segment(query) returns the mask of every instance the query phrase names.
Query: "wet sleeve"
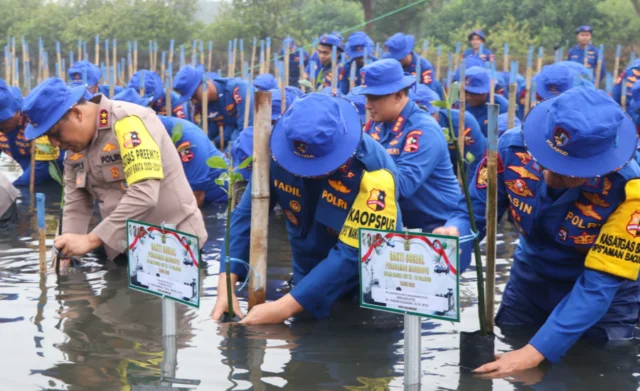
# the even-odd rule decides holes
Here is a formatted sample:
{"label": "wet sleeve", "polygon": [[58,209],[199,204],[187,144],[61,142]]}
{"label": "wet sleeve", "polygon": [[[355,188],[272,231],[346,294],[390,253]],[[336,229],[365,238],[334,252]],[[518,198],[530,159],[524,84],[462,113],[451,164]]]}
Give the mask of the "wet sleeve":
{"label": "wet sleeve", "polygon": [[580,337],[583,333],[599,321],[608,310],[618,289],[625,279],[618,277],[587,269],[577,281],[572,290],[555,308],[548,319],[531,340],[530,344],[536,348],[546,359],[553,363],[558,361]]}
{"label": "wet sleeve", "polygon": [[62,233],[83,234],[87,234],[93,209],[92,198],[88,192],[83,188],[77,188],[75,175],[70,167],[66,167],[64,174],[64,200]]}

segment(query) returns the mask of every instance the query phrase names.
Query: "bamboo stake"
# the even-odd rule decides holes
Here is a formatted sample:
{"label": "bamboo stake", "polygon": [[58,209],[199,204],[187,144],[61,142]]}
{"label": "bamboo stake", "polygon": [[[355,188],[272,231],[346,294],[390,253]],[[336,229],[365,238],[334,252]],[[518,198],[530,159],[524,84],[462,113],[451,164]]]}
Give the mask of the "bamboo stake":
{"label": "bamboo stake", "polygon": [[172,111],[172,100],[171,96],[172,86],[172,76],[169,70],[166,74],[165,77],[165,99],[166,111],[167,115],[171,115]]}
{"label": "bamboo stake", "polygon": [[249,126],[249,117],[251,105],[252,96],[252,92],[253,88],[252,87],[253,77],[252,72],[248,72],[248,82],[247,91],[245,99],[244,125],[243,129]]}
{"label": "bamboo stake", "polygon": [[[281,80],[280,84],[281,92],[281,114],[285,114],[284,113],[286,109],[286,91],[285,70],[285,62],[281,62],[278,67]],[[276,54],[274,54],[274,57],[276,57]]]}
{"label": "bamboo stake", "polygon": [[95,64],[98,65],[100,64],[99,60],[100,56],[100,42],[99,35],[96,35],[95,40]]}
{"label": "bamboo stake", "polygon": [[41,193],[37,193],[35,199],[36,197],[37,215],[37,223],[39,235],[39,267],[40,273],[44,274],[47,270],[46,261],[46,236],[45,213],[45,195]]}
{"label": "bamboo stake", "polygon": [[601,77],[600,76],[602,69],[602,65],[604,53],[604,46],[601,44],[599,48],[598,54],[598,58],[596,68],[595,79],[594,77],[595,83],[595,87],[599,89],[600,81]]}
{"label": "bamboo stake", "polygon": [[228,43],[228,62],[227,77],[231,79],[233,71],[232,67],[232,63],[233,59],[232,56],[233,48],[233,44],[231,40],[229,40]]}
{"label": "bamboo stake", "polygon": [[429,46],[429,40],[427,39],[425,39],[423,44],[422,57],[426,59],[427,59],[427,57]]}
{"label": "bamboo stake", "polygon": [[208,52],[207,69],[210,73],[212,69],[212,57],[213,41],[210,40],[209,43]]}
{"label": "bamboo stake", "polygon": [[202,112],[202,129],[204,133],[208,138],[208,91],[207,86],[208,88],[208,82],[207,84],[208,78],[205,72],[202,77],[202,99],[201,103],[202,107],[201,114]]}
{"label": "bamboo stake", "polygon": [[496,75],[495,62],[490,62],[489,64],[488,62],[490,69],[490,86],[489,103],[494,105],[495,101],[495,95]]}
{"label": "bamboo stake", "polygon": [[[285,87],[289,85],[289,81],[290,61],[290,49],[288,44],[286,44],[284,50],[284,56],[283,60],[284,64],[284,77],[283,84]],[[284,99],[284,94],[283,97]]]}
{"label": "bamboo stake", "polygon": [[349,84],[349,91],[352,91],[355,87],[356,71],[357,65],[355,60],[353,61],[352,61],[350,69]]}
{"label": "bamboo stake", "polygon": [[270,71],[270,65],[269,60],[271,57],[271,39],[270,37],[266,37],[266,43],[265,66],[266,68],[264,73],[269,73]]}
{"label": "bamboo stake", "polygon": [[[265,91],[256,91],[255,95],[254,114],[255,121],[253,151],[253,164],[251,184],[252,211],[251,216],[250,251],[250,264],[256,272],[250,274],[248,292],[249,310],[256,305],[264,303],[266,298],[266,285],[268,254],[268,243],[269,193],[270,161],[271,157],[269,144],[271,129],[271,120],[272,106],[271,92]],[[256,274],[261,277],[256,281]]]}
{"label": "bamboo stake", "polygon": [[623,111],[624,112],[626,112],[627,100],[627,82],[626,78],[621,81],[621,100],[620,104]]}
{"label": "bamboo stake", "polygon": [[205,63],[205,57],[204,59],[205,54],[203,46],[203,41],[199,41],[200,62],[201,63],[203,67]]}
{"label": "bamboo stake", "polygon": [[537,73],[540,73],[543,65],[543,61],[544,49],[543,47],[539,47],[538,51],[537,66]]}
{"label": "bamboo stake", "polygon": [[78,56],[77,61],[81,61],[82,59],[82,48],[83,48],[82,44],[82,40],[80,38],[78,41]]}
{"label": "bamboo stake", "polygon": [[[173,64],[174,54],[175,49],[174,46],[174,39],[171,39],[170,42],[170,47],[168,55],[168,64]],[[169,66],[168,71],[172,73],[173,70]]]}
{"label": "bamboo stake", "polygon": [[[458,148],[464,161],[465,155],[465,124],[466,102],[466,85],[465,80],[466,68],[465,59],[462,59],[459,69],[460,80],[459,85],[459,103],[458,142]],[[458,178],[462,186],[462,181],[466,181],[464,173],[464,167],[458,166]]]}
{"label": "bamboo stake", "polygon": [[336,46],[332,46],[332,53],[331,62],[332,60],[331,69],[332,78],[331,81],[331,90],[333,94],[337,95],[337,84],[338,80],[337,67],[337,48]]}
{"label": "bamboo stake", "polygon": [[7,83],[10,83],[10,76],[11,68],[10,61],[11,63],[9,47],[7,44],[4,48],[5,78],[4,78]]}
{"label": "bamboo stake", "polygon": [[461,52],[460,47],[461,47],[461,43],[457,41],[455,49],[454,64],[453,68],[454,70],[457,69],[460,63]]}
{"label": "bamboo stake", "polygon": [[587,44],[584,49],[583,60],[583,65],[586,67],[588,67],[588,51],[589,45]]}
{"label": "bamboo stake", "polygon": [[531,82],[533,70],[532,68],[533,54],[533,50],[534,50],[533,46],[530,46],[527,59],[526,79],[525,84],[525,92],[524,113],[526,117],[530,109]]}
{"label": "bamboo stake", "polygon": [[16,54],[16,48],[15,37],[11,38],[12,45],[11,52],[12,50],[11,60],[12,58],[11,67],[11,78],[13,78],[13,82],[9,84],[15,86],[18,84],[17,83],[15,79],[16,71],[15,73],[16,67],[16,57],[15,52]]}
{"label": "bamboo stake", "polygon": [[260,43],[259,63],[259,74],[264,74],[265,51],[265,44],[264,40],[261,40]]}
{"label": "bamboo stake", "polygon": [[224,127],[223,125],[219,125],[219,130],[220,150],[223,151],[224,151],[225,143],[224,131]]}
{"label": "bamboo stake", "polygon": [[[253,42],[251,59],[249,73],[249,79],[252,80],[254,76],[254,71],[256,52],[257,42],[256,37],[253,37]],[[251,87],[251,83],[250,82],[249,87]]]}
{"label": "bamboo stake", "polygon": [[[303,79],[305,70],[304,69],[304,55],[303,50],[301,47],[298,51],[299,59],[298,63],[299,69],[299,79]],[[301,89],[303,93],[306,93],[306,87],[302,85],[301,86],[298,80],[298,84]]]}
{"label": "bamboo stake", "polygon": [[112,43],[112,56],[113,68],[114,76],[112,82],[112,86],[110,89],[110,96],[113,97],[114,93],[115,84],[117,84],[117,77],[118,79],[117,70],[117,62],[118,64],[117,55],[117,40],[113,38]]}
{"label": "bamboo stake", "polygon": [[621,45],[618,44],[616,47],[616,54],[614,66],[613,75],[613,81],[617,81],[618,76],[619,72],[620,59],[621,51]]}
{"label": "bamboo stake", "polygon": [[487,173],[488,177],[487,186],[486,225],[486,303],[485,309],[487,314],[485,318],[487,330],[493,333],[494,326],[495,296],[496,266],[496,255],[497,217],[497,208],[498,186],[497,182],[498,170],[498,152],[497,148],[498,142],[498,129],[497,120],[499,112],[499,105],[491,103],[488,107],[488,137],[487,160]]}
{"label": "bamboo stake", "polygon": [[[110,61],[109,44],[109,40],[105,38],[104,42],[105,54],[105,63],[107,75],[106,74],[107,82],[110,87],[114,83],[112,78],[111,80]],[[110,97],[114,97],[113,96],[110,91]]]}
{"label": "bamboo stake", "polygon": [[134,41],[134,48],[133,67],[133,72],[130,76],[130,77],[133,76],[133,73],[137,72],[138,68],[138,40]]}
{"label": "bamboo stake", "polygon": [[513,128],[515,123],[516,102],[517,84],[517,79],[516,81],[517,74],[518,64],[515,60],[511,65],[510,80],[509,90],[508,113],[508,119],[507,121],[508,125],[508,129]]}
{"label": "bamboo stake", "polygon": [[233,41],[233,45],[232,60],[231,73],[230,77],[235,77],[237,56],[237,39],[234,39]]}
{"label": "bamboo stake", "polygon": [[241,73],[241,77],[245,77],[246,73],[245,61],[244,60],[244,40],[242,39],[240,39],[240,55]]}
{"label": "bamboo stake", "polygon": [[509,48],[507,43],[505,43],[504,46],[504,53],[503,62],[504,72],[508,72],[509,70]]}

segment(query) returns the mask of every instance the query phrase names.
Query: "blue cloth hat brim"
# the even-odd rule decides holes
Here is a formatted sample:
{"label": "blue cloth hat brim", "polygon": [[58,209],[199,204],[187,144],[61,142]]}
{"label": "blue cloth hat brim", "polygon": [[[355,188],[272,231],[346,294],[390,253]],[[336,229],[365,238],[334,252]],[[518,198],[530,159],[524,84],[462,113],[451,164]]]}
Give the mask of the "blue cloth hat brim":
{"label": "blue cloth hat brim", "polygon": [[43,135],[49,131],[71,108],[74,105],[84,96],[86,89],[84,85],[82,86],[72,87],[70,92],[64,102],[58,106],[56,111],[51,115],[47,117],[45,121],[37,124],[39,126],[33,126],[32,124],[28,124],[25,130],[25,138],[28,140],[33,140]]}
{"label": "blue cloth hat brim", "polygon": [[549,99],[541,102],[532,109],[526,118],[521,130],[526,147],[537,162],[544,168],[561,175],[580,178],[592,178],[602,176],[621,168],[629,162],[635,154],[638,136],[635,125],[626,115],[621,123],[615,148],[587,158],[579,158],[558,153],[547,144],[546,132],[540,131],[551,124],[550,107],[556,99]]}
{"label": "blue cloth hat brim", "polygon": [[404,75],[402,79],[398,81],[383,85],[373,86],[362,86],[358,93],[361,95],[374,95],[379,96],[391,94],[399,91],[411,86],[416,83],[416,78],[412,75]]}
{"label": "blue cloth hat brim", "polygon": [[298,156],[290,149],[290,145],[286,139],[285,132],[282,120],[278,120],[274,126],[271,136],[270,143],[271,152],[273,157],[279,165],[287,171],[297,176],[308,177],[323,176],[336,170],[347,161],[355,152],[362,137],[362,126],[357,109],[350,101],[344,98],[335,98],[339,105],[346,130],[343,140],[335,145],[335,148],[329,153],[323,156],[312,159],[305,158]]}
{"label": "blue cloth hat brim", "polygon": [[177,102],[173,103],[174,106],[177,106],[191,100],[196,91],[202,84],[202,80],[204,72],[198,69],[197,72],[197,82],[195,82],[191,85],[189,87],[185,93],[181,95]]}

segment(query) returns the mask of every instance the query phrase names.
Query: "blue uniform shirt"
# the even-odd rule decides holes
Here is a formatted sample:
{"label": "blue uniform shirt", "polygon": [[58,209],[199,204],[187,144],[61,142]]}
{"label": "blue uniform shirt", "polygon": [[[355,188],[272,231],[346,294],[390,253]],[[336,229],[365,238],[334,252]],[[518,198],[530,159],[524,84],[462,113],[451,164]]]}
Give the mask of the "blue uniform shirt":
{"label": "blue uniform shirt", "polygon": [[[401,229],[401,214],[396,202],[397,196],[393,163],[382,147],[368,136],[364,134],[353,158],[328,177],[319,179],[297,177],[287,172],[272,160],[270,174],[270,206],[280,205],[287,219],[286,226],[293,256],[293,277],[296,284],[290,293],[303,308],[317,318],[328,317],[330,307],[337,299],[352,292],[359,285],[358,228]],[[251,199],[250,182],[239,204],[232,213],[229,257],[248,261],[250,245]],[[230,265],[231,272],[243,279],[248,275],[245,266],[233,261]],[[382,209],[373,210],[372,206],[366,206],[371,196],[373,182],[377,187],[375,196],[379,203],[382,199]],[[369,217],[365,226],[357,223],[365,213]],[[220,270],[224,272],[226,255],[222,252]]]}
{"label": "blue uniform shirt", "polygon": [[[353,62],[356,62],[355,81],[355,86],[360,86],[361,82],[361,76],[360,72],[364,65],[360,65],[353,59],[349,59],[345,64],[343,69],[344,73],[339,82],[338,89],[345,95],[349,93],[350,83],[351,67]],[[368,63],[370,63],[377,60],[377,58],[369,55],[368,59]]]}
{"label": "blue uniform shirt", "polygon": [[480,53],[474,52],[474,48],[470,48],[466,49],[463,53],[463,58],[474,56],[478,57],[484,61],[487,62],[485,61],[493,62],[495,59],[494,53],[485,47],[487,46],[483,46],[483,48],[482,53]]}
{"label": "blue uniform shirt", "polygon": [[[631,336],[638,315],[639,283],[585,266],[585,257],[596,241],[602,227],[625,199],[625,186],[630,179],[640,177],[640,166],[633,161],[617,172],[590,180],[580,187],[571,189],[551,189],[544,181],[541,168],[527,153],[519,127],[507,131],[499,140],[498,185],[498,220],[508,209],[508,217],[520,233],[520,241],[515,251],[510,280],[505,290],[501,307],[496,318],[496,324],[542,326],[530,343],[551,362],[557,362],[581,335],[589,330],[600,330],[590,335],[607,338],[623,335]],[[470,191],[471,199],[478,230],[484,235],[487,179],[486,161],[476,171]],[[461,235],[470,234],[470,228],[466,203],[462,199],[457,211],[446,225],[458,227]],[[470,263],[467,259],[460,262],[465,268]],[[629,221],[636,217],[629,214]]]}
{"label": "blue uniform shirt", "polygon": [[[471,113],[476,120],[480,127],[480,129],[485,138],[487,137],[488,117],[488,108],[485,104],[478,106],[474,107],[470,106],[467,101],[466,108],[466,114]],[[508,100],[500,95],[495,95],[495,103],[499,105],[499,114],[506,113],[508,110]],[[455,103],[454,107],[459,108],[459,101]],[[489,98],[487,94],[487,104]]]}
{"label": "blue uniform shirt", "polygon": [[[412,56],[412,61],[410,65],[405,67],[403,65],[403,69],[405,73],[409,73],[416,77],[417,82],[424,84],[428,86],[439,95],[442,100],[444,96],[443,90],[441,85],[435,78],[433,65],[427,60],[423,58],[415,52],[411,52]],[[419,60],[420,64],[420,77],[416,76],[417,66]]]}
{"label": "blue uniform shirt", "polygon": [[[218,100],[208,102],[208,129],[209,137],[218,145],[220,138],[219,126],[223,126],[225,143],[228,144],[237,137],[239,133],[244,127],[244,118],[246,107],[247,82],[241,79],[235,78],[222,78],[213,80],[218,93]],[[196,104],[194,108],[194,113],[193,122],[200,126],[202,123],[200,104]],[[252,125],[253,117],[253,100],[252,98],[249,116],[249,125]]]}
{"label": "blue uniform shirt", "polygon": [[227,192],[214,182],[224,170],[210,168],[206,163],[209,158],[215,156],[224,157],[223,153],[215,148],[203,131],[192,123],[186,120],[173,117],[161,116],[157,116],[163,123],[170,136],[172,136],[174,127],[178,124],[182,124],[183,135],[175,144],[181,159],[186,177],[193,191],[205,191],[205,203],[218,202],[227,202]]}
{"label": "blue uniform shirt", "polygon": [[[464,134],[465,142],[465,168],[469,182],[472,178],[477,166],[482,159],[485,153],[487,145],[487,139],[482,133],[478,123],[471,113],[465,112],[465,130]],[[447,109],[440,109],[438,121],[447,140],[451,162],[455,173],[457,172],[457,159],[454,142],[449,135],[449,119]],[[459,125],[459,110],[451,109],[451,120],[455,136],[458,137]]]}
{"label": "blue uniform shirt", "polygon": [[365,132],[381,143],[398,167],[398,185],[404,226],[410,228],[420,228],[425,232],[429,232],[445,223],[455,208],[461,195],[459,184],[454,174],[445,137],[440,126],[428,113],[418,107],[413,101],[409,101],[395,121],[383,123],[371,122],[366,125]]}
{"label": "blue uniform shirt", "polygon": [[[289,86],[298,86],[298,83],[302,76],[300,73],[300,53],[299,49],[295,49],[295,51],[289,53]],[[303,60],[303,69],[306,69],[307,65],[309,62],[309,56],[306,51],[302,50]],[[279,53],[281,57],[284,56],[284,49],[281,49]]]}
{"label": "blue uniform shirt", "polygon": [[627,84],[626,95],[627,96],[626,101],[628,105],[632,97],[632,90],[633,86],[640,78],[640,63],[636,66],[631,66],[626,68],[625,71],[620,74],[616,83],[613,88],[612,96],[617,103],[621,104],[622,86],[623,82]]}
{"label": "blue uniform shirt", "polygon": [[[323,88],[330,87],[333,79],[331,62],[324,66],[320,66],[319,62],[311,62],[306,66],[305,71],[307,78],[310,78],[310,67],[315,64],[315,80],[310,80],[311,84],[315,86],[318,91],[322,90]],[[346,77],[344,74],[344,67],[338,66],[337,70],[339,79],[338,80],[338,87],[340,86],[340,82]]]}
{"label": "blue uniform shirt", "polygon": [[[578,45],[574,45],[568,52],[567,56],[567,60],[577,62],[584,65],[584,55],[585,50]],[[594,70],[594,79],[597,65],[598,57],[598,50],[593,44],[588,44],[588,57],[586,67]],[[605,60],[603,57],[602,62],[602,66],[600,76],[601,81],[606,75],[606,67]]]}

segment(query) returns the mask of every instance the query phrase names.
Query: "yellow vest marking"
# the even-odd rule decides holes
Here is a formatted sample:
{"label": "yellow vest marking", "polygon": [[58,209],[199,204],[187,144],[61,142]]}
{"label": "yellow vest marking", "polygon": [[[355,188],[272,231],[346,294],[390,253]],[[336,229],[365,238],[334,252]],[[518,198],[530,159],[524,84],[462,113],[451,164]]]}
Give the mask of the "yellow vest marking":
{"label": "yellow vest marking", "polygon": [[125,177],[128,185],[130,186],[138,182],[153,179],[164,179],[162,160],[159,146],[152,137],[141,119],[136,116],[130,116],[119,120],[115,123],[114,130],[120,148]]}

